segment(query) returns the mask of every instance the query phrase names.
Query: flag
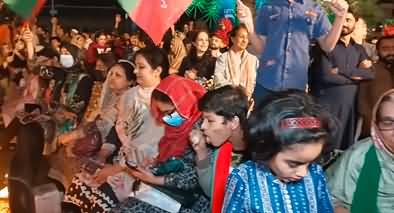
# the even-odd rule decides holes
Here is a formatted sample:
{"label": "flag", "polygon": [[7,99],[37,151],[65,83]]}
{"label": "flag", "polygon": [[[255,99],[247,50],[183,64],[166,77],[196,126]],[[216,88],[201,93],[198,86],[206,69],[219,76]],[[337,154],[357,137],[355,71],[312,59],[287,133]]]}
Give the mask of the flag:
{"label": "flag", "polygon": [[44,5],[46,1],[47,0],[4,0],[3,2],[7,5],[9,9],[13,10],[16,14],[26,19],[33,17],[35,17],[39,13],[41,9]]}
{"label": "flag", "polygon": [[156,45],[160,43],[165,33],[180,17],[184,13],[187,8],[192,2],[192,0],[119,0],[119,2],[122,7],[129,15],[132,20],[142,29],[148,34]]}

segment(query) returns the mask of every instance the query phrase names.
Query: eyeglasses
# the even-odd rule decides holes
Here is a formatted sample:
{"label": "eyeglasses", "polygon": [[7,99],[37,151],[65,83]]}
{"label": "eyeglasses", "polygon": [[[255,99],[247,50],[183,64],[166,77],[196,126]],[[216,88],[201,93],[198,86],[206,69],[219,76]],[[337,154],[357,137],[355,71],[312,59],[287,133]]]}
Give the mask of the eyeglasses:
{"label": "eyeglasses", "polygon": [[377,123],[377,127],[378,125],[379,130],[383,131],[387,131],[394,130],[394,119],[382,119],[384,120],[379,120]]}

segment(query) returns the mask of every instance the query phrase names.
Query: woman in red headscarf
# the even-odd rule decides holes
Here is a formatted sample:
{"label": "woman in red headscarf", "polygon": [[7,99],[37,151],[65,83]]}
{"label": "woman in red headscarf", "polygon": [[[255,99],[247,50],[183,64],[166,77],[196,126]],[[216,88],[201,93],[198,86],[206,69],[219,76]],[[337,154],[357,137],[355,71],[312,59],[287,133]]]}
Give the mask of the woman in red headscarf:
{"label": "woman in red headscarf", "polygon": [[[201,113],[198,109],[198,101],[205,93],[205,89],[197,83],[188,79],[173,75],[162,80],[156,89],[152,92],[152,99],[151,108],[155,118],[165,126],[165,132],[159,143],[159,154],[154,164],[150,169],[130,166],[129,173],[135,178],[159,191],[163,192],[165,196],[155,200],[132,197],[123,202],[111,212],[142,212],[158,213],[171,212],[202,212],[209,208],[209,202],[203,195],[198,183],[198,176],[194,166],[194,154],[190,148],[188,138],[191,131],[200,118]],[[164,204],[163,200],[170,201]]]}

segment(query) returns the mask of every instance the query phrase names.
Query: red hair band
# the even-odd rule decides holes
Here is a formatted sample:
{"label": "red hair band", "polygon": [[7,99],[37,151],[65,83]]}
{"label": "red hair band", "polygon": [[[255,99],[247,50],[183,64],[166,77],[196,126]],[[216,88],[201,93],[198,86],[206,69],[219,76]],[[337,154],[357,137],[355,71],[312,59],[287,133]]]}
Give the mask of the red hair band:
{"label": "red hair band", "polygon": [[283,119],[280,123],[280,127],[284,129],[294,129],[296,128],[301,129],[305,129],[320,128],[321,126],[321,121],[314,117],[299,117],[297,118],[291,118]]}

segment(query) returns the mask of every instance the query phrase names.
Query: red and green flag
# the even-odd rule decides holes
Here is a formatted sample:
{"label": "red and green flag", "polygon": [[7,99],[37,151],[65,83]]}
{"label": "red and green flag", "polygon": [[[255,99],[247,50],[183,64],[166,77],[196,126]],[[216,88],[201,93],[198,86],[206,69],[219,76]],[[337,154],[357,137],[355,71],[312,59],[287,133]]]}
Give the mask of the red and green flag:
{"label": "red and green flag", "polygon": [[192,0],[118,0],[123,9],[127,12],[132,20],[151,37],[155,44],[159,44],[161,42],[162,38],[165,33],[180,17],[185,11],[192,2]]}
{"label": "red and green flag", "polygon": [[26,19],[37,16],[41,9],[44,5],[46,1],[47,0],[5,0],[3,1],[7,6],[8,8],[12,10],[18,15]]}

